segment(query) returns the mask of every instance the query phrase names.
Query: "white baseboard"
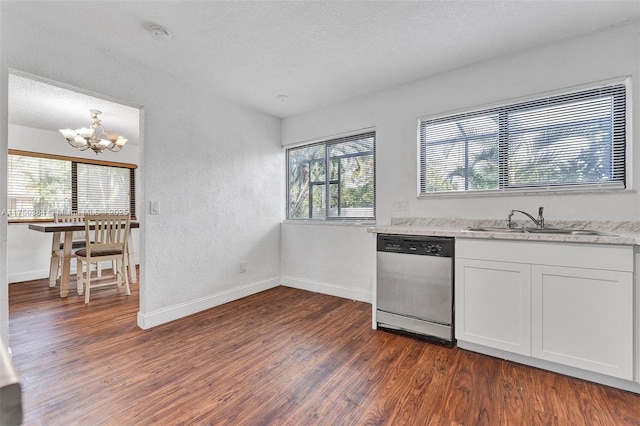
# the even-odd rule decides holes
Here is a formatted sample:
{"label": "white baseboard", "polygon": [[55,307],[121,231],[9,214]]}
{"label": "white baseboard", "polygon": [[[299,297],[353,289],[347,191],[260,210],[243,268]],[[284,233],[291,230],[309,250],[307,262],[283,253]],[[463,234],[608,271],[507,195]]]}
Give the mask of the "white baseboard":
{"label": "white baseboard", "polygon": [[[49,270],[30,271],[13,274],[8,274],[8,281],[10,284],[17,283],[25,281],[29,281],[43,279],[48,279],[49,275]],[[71,276],[74,277],[76,273],[76,268],[75,263],[71,265],[70,272]]]}
{"label": "white baseboard", "polygon": [[48,278],[49,274],[49,270],[30,271],[12,274],[8,274],[8,284],[19,283],[25,281],[29,281],[41,279]]}
{"label": "white baseboard", "polygon": [[[162,309],[154,312],[144,313],[138,312],[137,319],[137,325],[142,329],[148,329],[235,300],[281,285],[353,300],[371,303],[372,299],[371,292],[356,288],[343,286],[330,283],[313,281],[297,277],[283,276],[252,283],[187,302]],[[27,272],[9,275],[9,283],[34,280],[48,277],[49,270]],[[71,273],[76,273],[74,268]]]}
{"label": "white baseboard", "polygon": [[209,309],[237,299],[251,295],[280,285],[279,277],[269,279],[252,283],[204,297],[180,304],[168,307],[157,311],[144,314],[138,311],[137,324],[141,329],[147,329]]}
{"label": "white baseboard", "polygon": [[[8,274],[8,284],[19,283],[25,281],[29,281],[43,279],[48,279],[49,275],[49,271],[47,268],[46,270],[26,271],[12,274]],[[75,277],[76,271],[76,264],[75,259],[72,259],[70,266],[70,274]],[[102,269],[111,269],[110,262],[101,262]]]}
{"label": "white baseboard", "polygon": [[368,303],[372,303],[372,295],[370,291],[366,291],[358,288],[355,288],[323,282],[312,281],[297,277],[286,276],[282,276],[280,281],[282,285],[300,289],[334,296]]}

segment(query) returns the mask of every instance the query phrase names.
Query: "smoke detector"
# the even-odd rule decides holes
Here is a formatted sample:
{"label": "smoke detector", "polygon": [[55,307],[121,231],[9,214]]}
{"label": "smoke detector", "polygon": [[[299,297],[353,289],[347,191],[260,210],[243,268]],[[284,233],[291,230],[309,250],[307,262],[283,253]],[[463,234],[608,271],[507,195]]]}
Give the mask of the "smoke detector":
{"label": "smoke detector", "polygon": [[150,32],[155,39],[159,41],[166,42],[170,41],[172,38],[172,34],[170,30],[160,25],[153,24],[148,27]]}

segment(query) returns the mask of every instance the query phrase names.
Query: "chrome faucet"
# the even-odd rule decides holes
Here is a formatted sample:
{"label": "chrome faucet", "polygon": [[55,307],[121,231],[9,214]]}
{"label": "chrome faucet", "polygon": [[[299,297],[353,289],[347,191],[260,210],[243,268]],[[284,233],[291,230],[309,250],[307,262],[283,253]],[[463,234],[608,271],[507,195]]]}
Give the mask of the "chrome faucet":
{"label": "chrome faucet", "polygon": [[535,224],[538,229],[544,229],[544,220],[543,213],[544,207],[539,207],[538,212],[538,217],[537,219],[528,213],[524,211],[520,210],[511,210],[508,215],[507,222],[507,228],[512,228],[512,216],[517,212],[521,213],[528,217]]}

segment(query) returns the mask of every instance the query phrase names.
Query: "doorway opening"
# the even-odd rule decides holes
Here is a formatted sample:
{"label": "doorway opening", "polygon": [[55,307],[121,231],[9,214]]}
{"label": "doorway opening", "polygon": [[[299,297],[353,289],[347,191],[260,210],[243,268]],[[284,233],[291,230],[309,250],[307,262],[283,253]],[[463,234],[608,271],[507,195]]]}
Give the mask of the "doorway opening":
{"label": "doorway opening", "polygon": [[[113,164],[127,164],[135,172],[130,174],[130,189],[123,191],[133,200],[130,206],[132,215],[139,221],[142,216],[142,193],[141,165],[143,109],[126,102],[19,71],[10,70],[8,78],[8,133],[7,141],[9,158],[16,157],[21,153],[34,157],[79,164],[103,162],[102,169],[111,168]],[[7,179],[8,200],[6,213],[8,217],[7,234],[7,277],[9,287],[48,278],[51,261],[52,234],[32,231],[28,225],[30,221],[47,219],[51,209],[36,211],[41,206],[79,206],[77,182],[78,169],[76,164],[73,169],[73,184],[62,183],[39,171],[32,175],[24,174],[27,183],[21,182],[22,189],[18,189]],[[129,139],[120,152],[103,151],[100,155],[91,150],[80,150],[71,146],[59,132],[61,128],[90,128],[91,120],[90,110],[102,111],[101,119],[106,131],[116,132]],[[140,264],[143,249],[138,229],[133,229],[131,242],[136,264]],[[59,292],[60,279],[55,288],[42,288],[51,293]],[[68,297],[78,297],[76,288],[72,287]],[[64,185],[71,186],[69,195],[59,188]],[[89,203],[94,195],[85,195]],[[29,207],[34,218],[29,219]],[[93,175],[91,181],[100,183]],[[72,280],[75,286],[75,273]],[[10,173],[12,165],[8,162]]]}

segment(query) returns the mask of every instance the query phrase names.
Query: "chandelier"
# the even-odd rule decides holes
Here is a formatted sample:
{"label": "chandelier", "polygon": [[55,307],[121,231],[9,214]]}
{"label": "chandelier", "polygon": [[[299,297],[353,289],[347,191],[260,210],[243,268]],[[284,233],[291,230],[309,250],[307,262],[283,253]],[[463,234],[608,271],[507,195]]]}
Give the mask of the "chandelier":
{"label": "chandelier", "polygon": [[74,130],[70,129],[61,129],[59,130],[70,145],[82,151],[92,149],[96,154],[100,154],[106,149],[115,152],[119,152],[128,140],[117,133],[111,132],[106,132],[98,116],[103,112],[93,109],[90,110],[92,121],[90,128],[82,128]]}

